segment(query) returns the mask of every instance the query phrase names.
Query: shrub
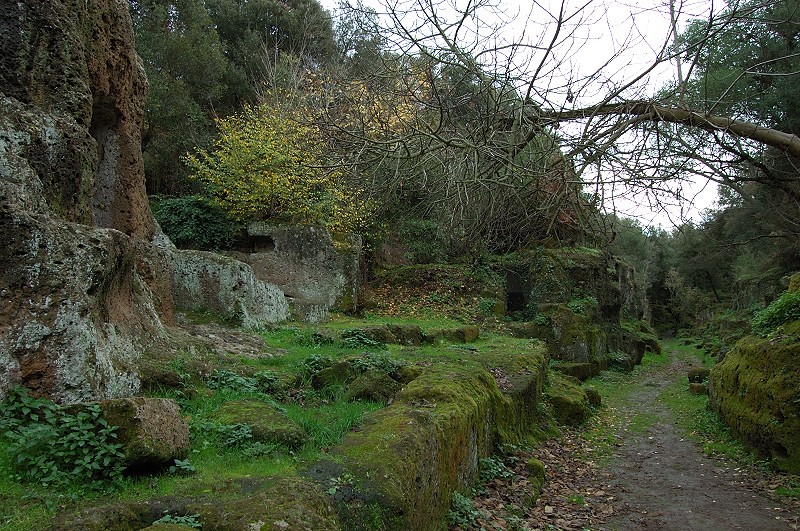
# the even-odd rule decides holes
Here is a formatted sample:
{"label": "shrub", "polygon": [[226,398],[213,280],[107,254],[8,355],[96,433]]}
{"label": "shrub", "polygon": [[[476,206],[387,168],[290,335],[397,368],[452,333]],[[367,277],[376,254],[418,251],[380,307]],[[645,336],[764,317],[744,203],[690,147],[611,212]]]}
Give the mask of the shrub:
{"label": "shrub", "polygon": [[438,223],[431,220],[406,220],[400,226],[398,230],[401,241],[407,249],[407,257],[413,264],[443,263],[447,261],[447,255],[446,251],[447,245],[442,236]]}
{"label": "shrub", "polygon": [[800,320],[800,291],[789,292],[787,291],[765,308],[755,313],[751,323],[752,328],[755,333],[762,336],[766,336],[775,331],[779,326],[796,320]]}
{"label": "shrub", "polygon": [[202,183],[207,194],[236,220],[270,219],[298,223],[324,225],[335,231],[358,232],[369,222],[367,202],[359,200],[358,191],[346,185],[343,172],[337,169],[328,161],[323,139],[317,129],[301,121],[305,118],[302,110],[296,109],[289,114],[266,104],[253,107],[246,107],[242,113],[217,120],[220,135],[211,151],[200,150],[186,157],[186,162],[192,172],[192,177]]}
{"label": "shrub", "polygon": [[6,450],[13,458],[10,462],[11,474],[16,480],[50,486],[84,485],[92,490],[99,490],[121,480],[124,467],[122,445],[116,442],[117,426],[110,426],[103,417],[99,405],[93,404],[73,410],[58,405],[47,399],[29,397],[26,388],[16,387],[1,404],[0,428],[7,443]]}
{"label": "shrub", "polygon": [[197,248],[207,250],[225,249],[230,247],[237,225],[221,208],[200,197],[192,196],[187,196],[176,198],[166,198],[155,201],[152,206],[153,214],[164,232],[178,248]]}

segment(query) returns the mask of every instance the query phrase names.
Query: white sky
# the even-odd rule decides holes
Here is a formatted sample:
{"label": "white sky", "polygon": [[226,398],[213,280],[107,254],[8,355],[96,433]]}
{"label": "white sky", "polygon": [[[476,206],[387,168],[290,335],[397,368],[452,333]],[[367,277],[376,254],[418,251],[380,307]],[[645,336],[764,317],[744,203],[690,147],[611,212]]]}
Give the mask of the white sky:
{"label": "white sky", "polygon": [[[561,27],[556,46],[538,76],[537,86],[540,93],[532,95],[535,102],[547,97],[551,104],[579,107],[593,105],[613,88],[629,81],[651,65],[670,37],[669,0],[645,0],[622,2],[607,0],[565,0],[561,2],[549,0],[476,0],[484,5],[480,21],[467,21],[462,29],[460,42],[467,47],[473,43],[475,50],[511,43],[529,43],[532,47],[511,57],[495,57],[485,59],[494,63],[507,62],[524,73],[535,71],[543,55],[535,50],[549,44],[557,27],[551,14],[557,14],[561,8],[570,21]],[[645,225],[659,225],[668,230],[685,219],[699,220],[701,211],[713,205],[716,198],[716,186],[704,182],[683,189],[684,196],[693,201],[671,207],[665,211],[652,211],[647,197],[619,198],[605,202],[606,208],[615,210],[620,215],[637,218]],[[645,98],[676,77],[674,64],[661,64],[624,95],[632,98]],[[447,20],[448,12],[456,13],[452,6],[465,6],[467,0],[363,0],[364,4],[381,13],[387,4],[401,9],[410,2],[424,2],[435,5],[437,13]],[[714,3],[707,0],[675,0],[675,7],[681,14],[679,28],[684,27],[687,20],[708,14],[709,10],[723,8],[722,2]],[[323,7],[334,13],[339,0],[320,0]],[[567,104],[567,85],[575,100]],[[592,76],[600,70],[602,76]]]}

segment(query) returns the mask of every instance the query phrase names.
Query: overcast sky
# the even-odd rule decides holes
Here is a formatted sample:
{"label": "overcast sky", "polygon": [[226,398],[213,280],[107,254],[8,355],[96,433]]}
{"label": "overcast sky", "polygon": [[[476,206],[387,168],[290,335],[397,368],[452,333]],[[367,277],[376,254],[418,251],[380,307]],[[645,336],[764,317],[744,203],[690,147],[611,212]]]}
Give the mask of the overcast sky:
{"label": "overcast sky", "polygon": [[[640,73],[651,64],[666,42],[671,39],[669,0],[641,0],[634,2],[620,2],[593,0],[559,2],[547,0],[536,2],[516,0],[477,0],[486,6],[479,22],[485,29],[464,33],[463,42],[491,46],[524,42],[540,46],[549,44],[557,26],[554,18],[562,8],[569,20],[560,30],[558,44],[539,79],[542,92],[556,105],[567,105],[567,86],[571,87],[572,106],[580,107],[594,104],[612,84],[620,84]],[[639,197],[632,200],[620,198],[606,204],[607,208],[614,208],[619,214],[638,218],[644,224],[660,225],[667,230],[686,217],[699,221],[701,211],[711,206],[716,198],[716,186],[700,182],[692,189],[683,189],[685,196],[693,199],[694,203],[671,207],[668,212],[653,212],[646,198]],[[665,64],[652,71],[627,97],[647,97],[675,78],[675,64]],[[689,18],[705,17],[712,8],[720,9],[724,4],[701,0],[676,1],[675,8],[680,13],[679,28],[684,27]],[[456,13],[452,6],[465,6],[466,0],[383,0],[400,9],[409,2],[428,1],[437,7],[437,13],[446,19],[448,12]],[[530,71],[539,64],[540,57],[533,51],[529,54],[519,53],[511,60],[519,70]],[[385,10],[382,0],[363,0],[365,5],[373,8],[379,13]],[[321,0],[322,5],[333,13],[338,4],[338,0]],[[580,82],[598,71],[604,74],[584,83]]]}

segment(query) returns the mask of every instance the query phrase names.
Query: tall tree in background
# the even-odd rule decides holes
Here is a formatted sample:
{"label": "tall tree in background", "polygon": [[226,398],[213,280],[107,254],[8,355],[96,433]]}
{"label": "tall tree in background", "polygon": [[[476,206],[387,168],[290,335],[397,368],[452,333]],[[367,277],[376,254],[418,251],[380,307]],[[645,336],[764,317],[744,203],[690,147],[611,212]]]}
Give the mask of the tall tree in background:
{"label": "tall tree in background", "polygon": [[177,193],[183,190],[185,173],[179,158],[194,146],[207,144],[213,132],[213,123],[210,118],[211,110],[217,108],[226,97],[227,87],[224,81],[229,64],[222,53],[222,47],[202,2],[195,0],[134,0],[129,4],[136,34],[137,51],[143,60],[149,83],[143,135],[143,150],[148,193]]}
{"label": "tall tree in background", "polygon": [[182,194],[191,189],[181,157],[196,147],[209,147],[215,135],[214,118],[226,116],[255,101],[265,82],[271,57],[286,53],[302,56],[311,64],[321,64],[336,55],[331,19],[316,0],[291,0],[284,2],[260,0],[131,0],[130,6],[137,42],[137,49],[144,62],[150,85],[146,110],[143,148],[148,193]]}

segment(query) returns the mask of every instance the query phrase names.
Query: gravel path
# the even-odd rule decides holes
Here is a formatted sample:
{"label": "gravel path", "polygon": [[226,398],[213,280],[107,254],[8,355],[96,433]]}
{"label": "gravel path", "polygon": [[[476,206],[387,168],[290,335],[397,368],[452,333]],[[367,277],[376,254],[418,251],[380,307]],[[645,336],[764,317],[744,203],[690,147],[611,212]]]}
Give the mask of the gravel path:
{"label": "gravel path", "polygon": [[[565,430],[563,438],[550,441],[533,451],[516,453],[506,462],[514,472],[513,477],[491,481],[482,494],[474,499],[482,515],[469,529],[538,530],[704,530],[800,530],[800,501],[773,495],[778,485],[787,485],[792,478],[743,465],[736,465],[705,456],[697,443],[685,437],[668,410],[658,399],[665,389],[685,377],[688,366],[672,351],[670,364],[640,369],[622,385],[630,385],[630,391],[615,403],[608,403],[583,430]],[[546,481],[539,499],[532,505],[529,500],[530,484],[523,464],[530,456],[542,460],[546,467]],[[596,434],[600,425],[606,428],[600,432],[613,433],[606,442],[613,452],[598,452]],[[647,429],[632,429],[631,421],[635,417],[650,419]],[[607,457],[596,463],[598,453]]]}

